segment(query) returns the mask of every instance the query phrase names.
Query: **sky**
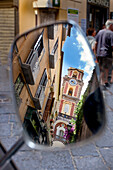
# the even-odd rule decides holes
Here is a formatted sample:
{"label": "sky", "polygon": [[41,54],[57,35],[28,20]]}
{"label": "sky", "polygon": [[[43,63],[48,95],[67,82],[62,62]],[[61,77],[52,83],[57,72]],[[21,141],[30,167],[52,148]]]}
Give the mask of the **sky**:
{"label": "sky", "polygon": [[89,45],[79,29],[80,28],[75,28],[74,25],[71,29],[71,33],[70,38],[68,35],[67,37],[62,49],[62,50],[64,53],[63,61],[62,76],[63,78],[66,74],[67,76],[67,70],[70,66],[71,67],[79,69],[84,70],[84,76],[83,78],[84,86],[82,90],[81,95],[84,93],[86,88],[87,88],[88,84],[88,82],[91,78],[95,64],[94,60],[94,56],[92,55],[92,51],[90,50]]}

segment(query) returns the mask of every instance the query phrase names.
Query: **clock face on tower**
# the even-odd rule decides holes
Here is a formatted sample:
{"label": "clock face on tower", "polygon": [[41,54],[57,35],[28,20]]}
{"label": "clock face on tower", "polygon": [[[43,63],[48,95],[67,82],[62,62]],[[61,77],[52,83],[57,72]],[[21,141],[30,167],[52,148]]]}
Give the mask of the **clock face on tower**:
{"label": "clock face on tower", "polygon": [[75,86],[77,84],[75,79],[70,79],[69,81],[70,85]]}

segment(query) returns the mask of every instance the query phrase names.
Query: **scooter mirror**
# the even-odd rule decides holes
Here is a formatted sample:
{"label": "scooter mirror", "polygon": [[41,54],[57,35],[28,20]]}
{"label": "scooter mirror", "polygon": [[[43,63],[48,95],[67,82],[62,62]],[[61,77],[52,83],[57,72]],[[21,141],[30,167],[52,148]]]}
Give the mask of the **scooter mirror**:
{"label": "scooter mirror", "polygon": [[30,147],[37,148],[44,148],[59,147],[63,148],[92,136],[101,130],[105,121],[105,111],[104,107],[103,96],[99,87],[99,73],[93,52],[92,52],[83,32],[76,23],[64,21],[45,25],[35,28],[17,37],[12,46],[11,51],[12,72],[15,101],[16,101],[16,108],[23,127],[24,134],[26,141]]}

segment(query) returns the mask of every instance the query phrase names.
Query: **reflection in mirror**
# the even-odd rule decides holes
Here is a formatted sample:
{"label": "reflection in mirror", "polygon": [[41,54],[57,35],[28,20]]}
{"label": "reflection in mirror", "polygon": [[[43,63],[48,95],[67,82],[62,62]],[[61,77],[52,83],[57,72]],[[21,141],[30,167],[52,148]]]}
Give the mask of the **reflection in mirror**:
{"label": "reflection in mirror", "polygon": [[[16,100],[17,105],[19,110],[19,115],[24,129],[29,136],[36,144],[40,144],[44,145],[57,147],[80,141],[87,138],[91,136],[95,133],[99,131],[103,123],[104,106],[102,100],[102,95],[99,89],[99,85],[96,68],[96,65],[92,51],[90,49],[86,40],[82,34],[79,28],[70,24],[58,24],[39,28],[25,34],[18,39],[15,43],[13,50],[13,78]],[[95,102],[97,107],[94,106]]]}

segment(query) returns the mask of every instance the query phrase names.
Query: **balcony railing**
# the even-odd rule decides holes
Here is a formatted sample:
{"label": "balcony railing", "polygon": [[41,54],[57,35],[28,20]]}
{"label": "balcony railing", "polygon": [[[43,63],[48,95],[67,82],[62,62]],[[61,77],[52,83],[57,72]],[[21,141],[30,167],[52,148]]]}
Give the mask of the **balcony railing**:
{"label": "balcony railing", "polygon": [[58,118],[60,118],[60,117],[64,119],[69,119],[70,121],[73,117],[74,120],[76,120],[76,118],[72,116],[69,116],[65,114],[59,112]]}
{"label": "balcony railing", "polygon": [[40,85],[39,85],[38,89],[35,95],[35,97],[33,97],[33,101],[36,108],[40,110],[42,109],[40,108],[42,108],[45,96],[45,88],[47,87]]}
{"label": "balcony railing", "polygon": [[30,52],[24,64],[23,62],[21,66],[22,67],[23,73],[26,80],[26,83],[29,84],[34,85],[35,83],[35,81],[39,72],[40,68],[39,66],[43,56],[44,56],[45,50],[43,44],[43,32],[42,32],[35,43],[30,51]]}
{"label": "balcony railing", "polygon": [[39,72],[40,68],[40,62],[42,59],[45,53],[45,49],[43,49],[41,53],[41,57],[39,61],[39,57],[38,52],[39,51],[33,50],[32,49],[29,55],[31,56],[30,58],[28,57],[27,61],[24,63],[22,63],[22,68],[26,81],[27,85],[28,84],[34,85],[35,83],[35,81]]}

